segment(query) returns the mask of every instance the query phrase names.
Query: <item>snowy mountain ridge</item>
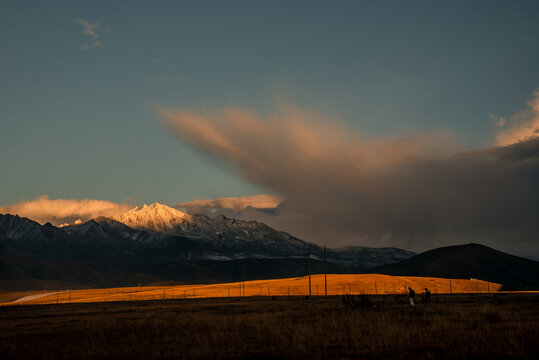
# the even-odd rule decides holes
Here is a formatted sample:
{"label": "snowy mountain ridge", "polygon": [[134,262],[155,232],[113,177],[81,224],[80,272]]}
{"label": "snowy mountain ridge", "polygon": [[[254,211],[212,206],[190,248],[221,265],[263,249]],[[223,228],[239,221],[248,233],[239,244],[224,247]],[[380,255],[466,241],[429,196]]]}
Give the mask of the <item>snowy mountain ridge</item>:
{"label": "snowy mountain ridge", "polygon": [[125,213],[111,217],[114,220],[120,222],[134,229],[139,229],[165,233],[171,233],[175,231],[179,228],[183,230],[185,229],[187,224],[192,223],[193,217],[190,215],[157,202],[150,205],[145,204],[134,208]]}
{"label": "snowy mountain ridge", "polygon": [[[223,260],[253,258],[284,258],[305,257],[309,252],[314,259],[323,259],[323,249],[318,245],[306,242],[285,232],[276,230],[260,222],[239,220],[220,215],[213,218],[202,214],[187,214],[162,204],[155,204],[138,206],[124,213],[111,218],[99,217],[83,223],[59,228],[49,224],[41,225],[32,220],[11,215],[0,215],[0,248],[5,253],[41,256],[86,259],[120,258],[125,260],[135,257],[151,262],[186,261],[206,259],[218,259]],[[328,249],[327,254],[328,262],[357,266],[372,266],[399,261],[415,254],[402,249],[349,247],[351,248]]]}

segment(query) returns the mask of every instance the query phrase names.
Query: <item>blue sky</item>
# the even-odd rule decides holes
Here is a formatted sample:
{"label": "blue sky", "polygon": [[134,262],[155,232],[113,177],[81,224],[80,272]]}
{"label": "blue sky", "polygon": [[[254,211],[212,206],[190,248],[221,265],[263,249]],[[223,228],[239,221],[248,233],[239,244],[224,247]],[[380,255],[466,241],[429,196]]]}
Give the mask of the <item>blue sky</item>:
{"label": "blue sky", "polygon": [[[497,129],[489,115],[508,117],[526,107],[526,101],[539,85],[539,3],[534,1],[388,2],[333,2],[299,1],[295,2],[115,1],[1,1],[0,14],[0,206],[46,194],[53,198],[86,198],[138,203],[158,201],[170,204],[198,198],[250,195],[272,191],[237,176],[176,138],[165,127],[156,107],[182,108],[195,111],[203,108],[218,109],[228,106],[245,107],[262,114],[271,112],[279,98],[302,107],[313,108],[339,118],[352,128],[379,137],[411,134],[439,129],[454,133],[470,148],[480,149],[491,145]],[[83,20],[101,25],[95,37],[84,32]]]}

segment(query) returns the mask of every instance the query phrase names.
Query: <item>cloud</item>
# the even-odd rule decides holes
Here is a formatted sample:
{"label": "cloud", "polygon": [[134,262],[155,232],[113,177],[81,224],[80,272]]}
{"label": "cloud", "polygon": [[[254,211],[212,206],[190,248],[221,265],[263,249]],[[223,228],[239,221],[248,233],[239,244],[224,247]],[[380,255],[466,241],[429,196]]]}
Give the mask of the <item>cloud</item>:
{"label": "cloud", "polygon": [[505,147],[495,147],[477,151],[465,151],[454,138],[441,132],[383,139],[370,137],[347,128],[322,113],[283,105],[274,115],[263,118],[247,110],[232,108],[216,111],[195,111],[159,109],[171,130],[184,141],[245,179],[285,198],[274,214],[253,214],[260,218],[265,216],[269,224],[309,241],[332,246],[351,244],[370,246],[396,246],[417,250],[470,241],[480,242],[509,251],[511,246],[521,249],[533,248],[537,251],[539,204],[539,140],[532,140]]}
{"label": "cloud", "polygon": [[100,22],[91,23],[85,19],[77,18],[76,17],[76,21],[83,26],[82,33],[89,36],[93,39],[91,43],[84,43],[80,45],[80,50],[89,50],[96,47],[102,47],[103,44],[102,40],[99,40],[101,33],[106,32],[110,32],[110,31],[102,28]]}
{"label": "cloud", "polygon": [[187,202],[176,204],[175,207],[180,208],[185,208],[190,209],[191,212],[202,212],[206,210],[210,211],[220,209],[230,209],[236,212],[240,212],[248,207],[251,207],[257,209],[266,209],[275,208],[282,202],[281,198],[276,196],[263,194],[252,196],[228,197],[213,199],[199,199]]}
{"label": "cloud", "polygon": [[6,214],[7,213],[29,218],[42,224],[49,222],[55,225],[77,224],[99,216],[113,216],[128,211],[132,206],[125,204],[121,204],[103,200],[85,199],[50,199],[47,195],[43,195],[38,198],[31,200],[24,200],[18,203],[6,206],[0,206],[0,213]]}
{"label": "cloud", "polygon": [[498,119],[498,125],[503,126],[507,125],[508,126],[497,135],[496,140],[497,145],[509,145],[539,137],[539,87],[533,94],[532,99],[527,101],[528,109],[515,113],[508,122],[502,117]]}
{"label": "cloud", "polygon": [[498,126],[505,126],[507,122],[506,118],[504,117],[496,116],[490,113],[489,118],[494,121],[494,123]]}

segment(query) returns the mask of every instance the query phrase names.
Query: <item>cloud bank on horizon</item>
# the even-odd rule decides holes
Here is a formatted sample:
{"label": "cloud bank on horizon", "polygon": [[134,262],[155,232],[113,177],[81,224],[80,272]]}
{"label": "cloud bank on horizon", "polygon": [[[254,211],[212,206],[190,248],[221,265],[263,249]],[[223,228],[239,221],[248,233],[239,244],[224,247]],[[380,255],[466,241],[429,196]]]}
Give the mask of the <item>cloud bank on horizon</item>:
{"label": "cloud bank on horizon", "polygon": [[182,110],[158,109],[172,131],[183,141],[220,162],[246,180],[266,188],[286,199],[274,213],[250,212],[250,216],[309,241],[335,246],[349,244],[372,246],[395,246],[413,249],[422,249],[467,242],[479,242],[510,251],[514,249],[537,249],[539,200],[539,89],[525,111],[515,115],[502,129],[495,140],[498,146],[476,151],[465,150],[454,138],[443,132],[385,139],[367,137],[345,128],[321,113],[283,105],[276,115],[263,118],[247,110],[232,108],[216,111],[197,112]]}
{"label": "cloud bank on horizon", "polygon": [[181,209],[186,209],[191,212],[196,213],[204,213],[206,212],[210,214],[219,209],[229,209],[238,213],[250,207],[257,209],[272,209],[277,207],[283,200],[282,198],[272,195],[261,194],[253,196],[227,197],[212,199],[198,199],[187,202],[178,203],[174,207]]}
{"label": "cloud bank on horizon", "polygon": [[31,200],[24,200],[18,203],[6,206],[0,206],[0,213],[11,214],[29,218],[42,224],[49,222],[56,226],[68,224],[76,224],[101,216],[113,216],[127,211],[133,207],[128,204],[122,204],[104,200],[84,199],[50,199],[47,195],[43,195],[38,198]]}

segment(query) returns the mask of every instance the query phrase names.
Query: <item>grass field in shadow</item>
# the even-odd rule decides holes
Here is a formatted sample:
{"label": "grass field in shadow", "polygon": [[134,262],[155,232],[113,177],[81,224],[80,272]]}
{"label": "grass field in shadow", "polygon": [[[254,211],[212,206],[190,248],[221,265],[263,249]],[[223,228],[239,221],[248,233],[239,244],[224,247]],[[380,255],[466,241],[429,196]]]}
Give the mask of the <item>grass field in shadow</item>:
{"label": "grass field in shadow", "polygon": [[250,359],[254,358],[289,359],[363,358],[420,359],[477,359],[535,358],[539,353],[539,294],[492,294],[469,294],[435,295],[433,304],[420,303],[410,308],[405,295],[387,295],[369,296],[367,303],[360,307],[344,303],[341,296],[317,297],[310,301],[304,297],[265,297],[147,301],[14,306],[0,307],[0,352],[5,358],[22,359],[41,358],[45,359],[102,358],[133,359],[137,358],[156,359],[184,358],[207,359]]}

